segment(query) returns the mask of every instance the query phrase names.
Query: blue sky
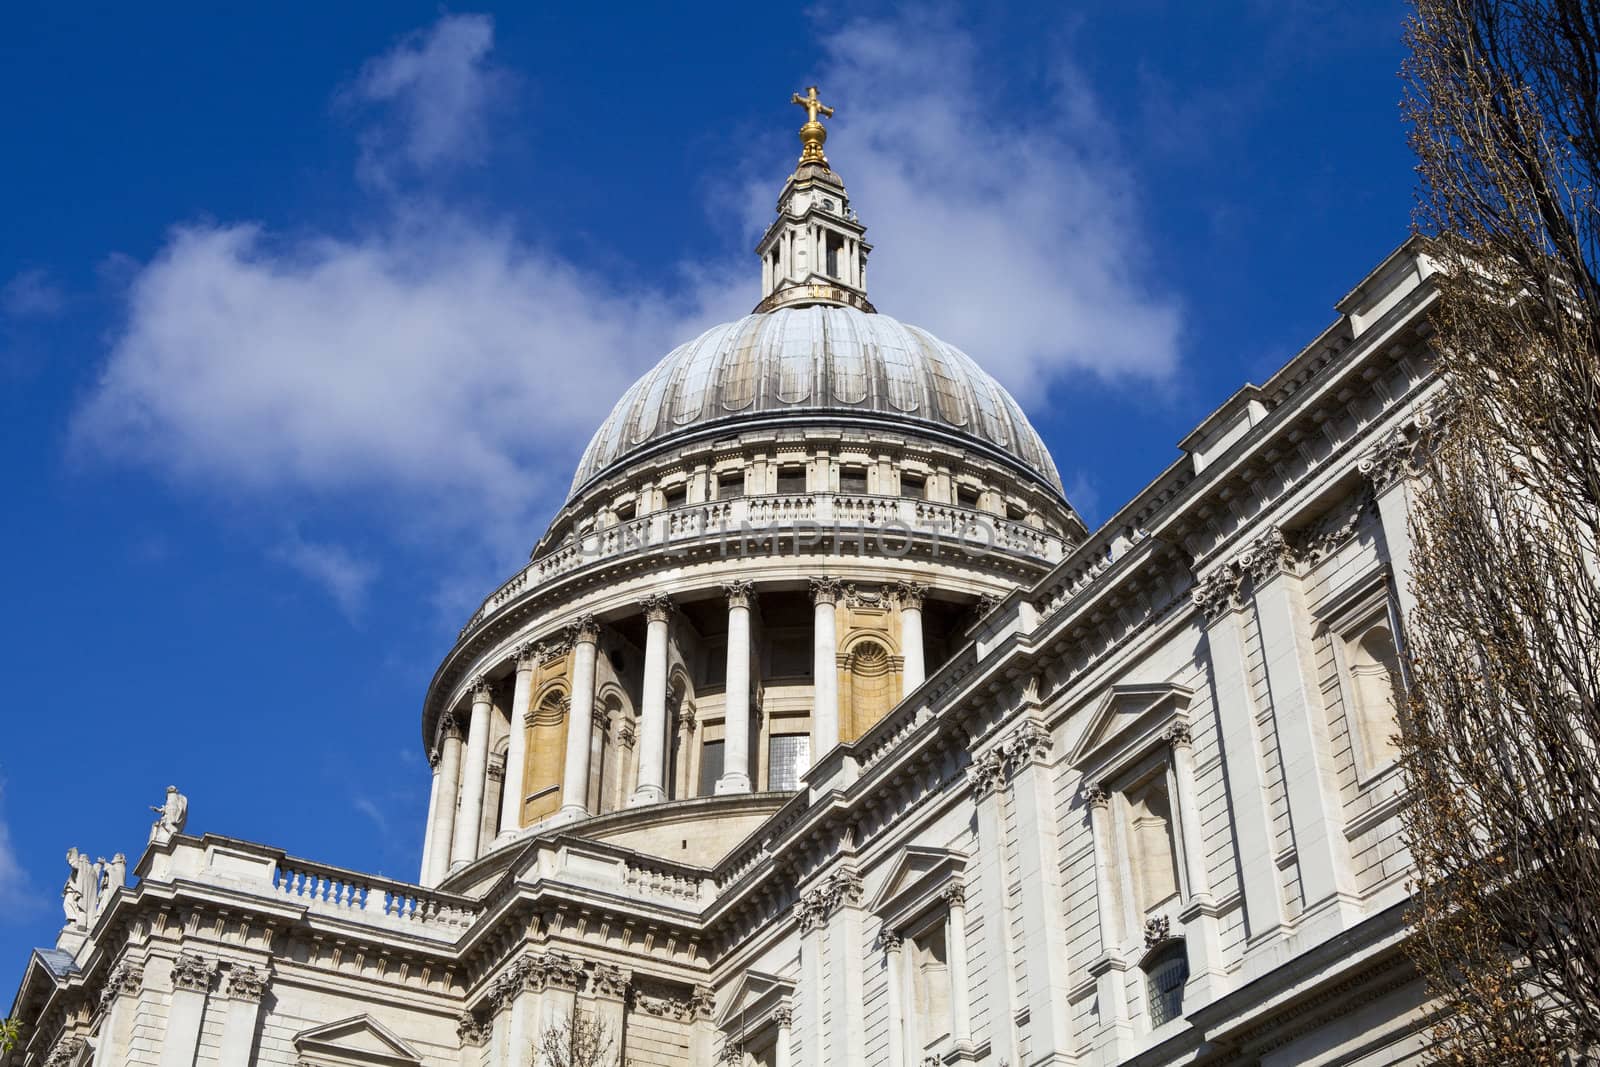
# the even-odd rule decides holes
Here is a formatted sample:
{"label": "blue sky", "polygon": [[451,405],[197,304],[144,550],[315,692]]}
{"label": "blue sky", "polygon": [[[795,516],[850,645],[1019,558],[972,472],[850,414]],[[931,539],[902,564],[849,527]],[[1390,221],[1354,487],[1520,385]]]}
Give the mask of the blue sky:
{"label": "blue sky", "polygon": [[10,564],[0,638],[8,689],[0,756],[0,986],[13,989],[29,947],[54,942],[67,847],[138,859],[153,805],[171,782],[191,796],[190,828],[272,843],[304,857],[414,878],[429,780],[417,724],[424,684],[472,607],[525,557],[561,496],[587,436],[628,382],[681,340],[754,304],[760,268],[749,251],[799,150],[789,93],[816,80],[838,112],[827,148],[875,242],[870,293],[880,309],[957,343],[1012,388],[1049,443],[1074,501],[1094,526],[1176,458],[1175,442],[1245,380],[1261,381],[1333,320],[1333,303],[1406,236],[1414,182],[1398,116],[1401,4],[1200,5],[1135,1],[1112,5],[956,8],[532,5],[452,10],[419,3],[257,8],[10,5],[1,35],[0,383],[7,496],[0,546]]}

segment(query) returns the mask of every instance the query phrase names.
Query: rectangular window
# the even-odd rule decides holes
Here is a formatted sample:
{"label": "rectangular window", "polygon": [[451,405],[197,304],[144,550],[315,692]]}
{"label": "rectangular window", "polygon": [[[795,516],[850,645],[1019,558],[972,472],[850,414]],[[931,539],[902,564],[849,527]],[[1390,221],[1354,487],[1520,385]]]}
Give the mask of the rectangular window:
{"label": "rectangular window", "polygon": [[1025,521],[1027,517],[1027,511],[1022,507],[1013,503],[1008,503],[1006,507],[1006,515],[1008,519],[1017,522]]}
{"label": "rectangular window", "polygon": [[663,489],[664,507],[671,508],[682,506],[686,501],[686,487],[683,483]]}
{"label": "rectangular window", "polygon": [[709,796],[714,794],[716,784],[722,775],[725,764],[725,742],[721,740],[705,741],[702,750],[700,768],[699,786],[696,796]]}
{"label": "rectangular window", "polygon": [[739,498],[745,494],[745,476],[743,470],[719,475],[717,479],[717,499],[722,500]]}
{"label": "rectangular window", "polygon": [[976,509],[979,501],[979,493],[976,488],[966,485],[958,485],[956,492],[956,501],[958,505],[965,507]]}
{"label": "rectangular window", "polygon": [[707,642],[701,682],[704,686],[719,687],[725,685],[726,671],[726,643],[720,640]]}
{"label": "rectangular window", "polygon": [[901,492],[904,497],[915,499],[926,499],[926,480],[923,475],[906,472],[901,474]]}
{"label": "rectangular window", "polygon": [[802,466],[784,466],[779,468],[777,478],[777,492],[785,494],[795,494],[804,493],[807,489],[806,469]]}
{"label": "rectangular window", "polygon": [[616,507],[616,514],[619,521],[627,521],[632,520],[635,516],[635,502],[629,501]]}
{"label": "rectangular window", "polygon": [[810,738],[808,734],[774,734],[769,739],[768,768],[768,791],[796,791],[800,786],[800,776],[809,768],[810,748]]}
{"label": "rectangular window", "polygon": [[839,482],[839,488],[841,493],[858,493],[863,494],[867,492],[867,471],[865,467],[844,467],[840,469]]}

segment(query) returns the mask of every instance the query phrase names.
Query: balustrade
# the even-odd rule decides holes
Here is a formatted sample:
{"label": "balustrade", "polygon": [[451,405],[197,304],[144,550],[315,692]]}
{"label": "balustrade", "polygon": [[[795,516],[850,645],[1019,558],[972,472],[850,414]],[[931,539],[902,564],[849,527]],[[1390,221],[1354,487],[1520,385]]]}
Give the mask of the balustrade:
{"label": "balustrade", "polygon": [[280,897],[304,905],[315,911],[334,914],[344,914],[359,921],[375,915],[448,933],[470,926],[477,913],[468,903],[412,885],[368,876],[338,868],[296,860],[279,861],[273,887]]}

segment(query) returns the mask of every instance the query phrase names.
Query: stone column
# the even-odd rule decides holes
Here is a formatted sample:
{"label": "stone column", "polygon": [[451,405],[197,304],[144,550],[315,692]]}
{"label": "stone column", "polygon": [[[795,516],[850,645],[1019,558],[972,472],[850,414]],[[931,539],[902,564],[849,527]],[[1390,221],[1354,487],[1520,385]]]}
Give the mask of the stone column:
{"label": "stone column", "polygon": [[242,964],[234,964],[229,974],[227,989],[229,1002],[224,1024],[218,1058],[219,1067],[248,1067],[255,1062],[253,1056],[261,998],[268,979],[265,971]]}
{"label": "stone column", "polygon": [[840,583],[832,577],[811,578],[810,585],[814,606],[813,693],[811,763],[816,764],[840,741],[837,665],[837,642],[835,605],[840,593]]}
{"label": "stone column", "polygon": [[[1061,869],[1054,787],[1049,765],[1053,737],[1043,723],[1030,719],[1020,724],[1004,741],[1004,755],[1010,775],[1016,834],[1016,858],[1021,892],[1017,900],[1027,935],[1018,946],[1027,976],[1029,1064],[1066,1064],[1074,1061],[1077,1042],[1073,1033],[1068,996],[1074,983],[1066,968],[1069,955],[1065,922],[1060,903],[1065,897],[1060,876]],[[1030,686],[1030,701],[1038,687]]]}
{"label": "stone column", "polygon": [[[1403,431],[1397,431],[1374,447],[1358,464],[1359,470],[1367,479],[1373,490],[1383,536],[1384,546],[1400,611],[1402,627],[1410,621],[1415,609],[1415,600],[1411,587],[1410,572],[1411,541],[1409,516],[1412,500],[1412,480],[1418,469],[1418,445],[1408,440]],[[1419,429],[1426,431],[1432,427],[1431,414],[1418,417]]]}
{"label": "stone column", "polygon": [[441,768],[442,754],[437,744],[428,752],[428,759],[432,770],[427,821],[420,865],[419,884],[426,886],[431,885],[434,844],[440,818]]}
{"label": "stone column", "polygon": [[622,1064],[629,1062],[626,1051],[625,1006],[630,972],[607,964],[596,963],[590,975],[589,988],[594,1001],[595,1019],[612,1041],[611,1059],[613,1063]]}
{"label": "stone column", "polygon": [[904,939],[899,933],[885,929],[879,937],[884,949],[886,966],[886,989],[888,1024],[888,1067],[910,1067],[905,1058],[904,1010],[902,982],[904,967]]}
{"label": "stone column", "polygon": [[902,676],[903,680],[902,697],[919,687],[926,678],[922,612],[926,586],[918,583],[902,583],[899,587],[901,643],[903,662]]}
{"label": "stone column", "polygon": [[1101,953],[1088,970],[1096,979],[1099,1004],[1100,1031],[1096,1044],[1110,1052],[1108,1062],[1120,1061],[1128,1049],[1132,1036],[1125,991],[1122,949],[1126,934],[1126,917],[1117,860],[1113,845],[1114,838],[1109,794],[1097,784],[1085,786],[1084,793],[1088,807],[1093,848]]}
{"label": "stone column", "polygon": [[1183,857],[1187,897],[1178,917],[1185,925],[1185,939],[1189,954],[1191,973],[1186,985],[1185,1006],[1191,1009],[1210,1002],[1226,991],[1228,984],[1225,965],[1221,957],[1219,920],[1220,914],[1212,897],[1199,813],[1191,734],[1187,723],[1179,721],[1168,728],[1164,736],[1170,747],[1175,813]]}
{"label": "stone column", "polygon": [[1311,656],[1312,645],[1299,570],[1299,555],[1276,528],[1253,544],[1242,561],[1250,570],[1267,683],[1270,694],[1305,910],[1300,921],[1324,903],[1334,930],[1358,923],[1362,915],[1349,843],[1344,832],[1343,804],[1329,737],[1329,723]]}
{"label": "stone column", "polygon": [[860,877],[852,868],[842,868],[829,878],[824,890],[830,952],[828,1000],[830,1007],[828,1031],[820,1063],[858,1067],[864,1064],[863,990],[861,948],[862,944],[862,887]]}
{"label": "stone column", "polygon": [[563,776],[561,817],[563,821],[580,819],[589,814],[587,809],[595,695],[598,627],[593,618],[586,615],[573,626],[571,636],[573,647],[573,674]]}
{"label": "stone column", "polygon": [[94,1054],[93,1067],[121,1067],[129,1062],[129,1041],[137,999],[143,985],[143,969],[141,965],[123,961],[113,968],[102,991],[100,1001],[104,1016]]}
{"label": "stone column", "polygon": [[1009,924],[1005,902],[1008,897],[1004,867],[1007,852],[1003,838],[1005,765],[1002,754],[994,749],[975,758],[967,773],[977,817],[977,846],[975,851],[986,969],[983,978],[989,1000],[991,1044],[996,1060],[1015,1064],[1020,1061],[1015,1023],[1016,1011],[1015,976],[1018,970],[1008,932]]}
{"label": "stone column", "polygon": [[462,758],[462,740],[459,725],[453,713],[446,712],[439,728],[439,801],[435,811],[436,822],[431,830],[424,885],[432,887],[442,880],[449,871],[458,804],[457,804]]}
{"label": "stone column", "polygon": [[693,1067],[703,1064],[707,1067],[713,1066],[713,1049],[717,1032],[714,1021],[715,998],[711,987],[703,985],[695,985],[687,1002],[687,1013],[690,1031],[690,1051],[689,1064]]}
{"label": "stone column", "polygon": [[466,752],[461,773],[460,808],[456,820],[450,867],[452,871],[475,860],[478,856],[486,785],[491,711],[491,685],[486,677],[478,677],[469,687],[472,694],[472,710],[468,731]]}
{"label": "stone column", "polygon": [[750,732],[750,635],[751,631],[750,602],[753,595],[753,583],[746,581],[736,581],[723,585],[728,598],[728,634],[725,676],[725,717],[724,772],[714,788],[717,795],[747,793],[752,790],[749,770]]}
{"label": "stone column", "polygon": [[637,786],[629,802],[630,807],[656,803],[665,798],[664,779],[667,736],[666,694],[668,669],[668,627],[673,604],[666,595],[655,595],[642,602],[647,624],[647,638],[643,674],[642,715]]}
{"label": "stone column", "polygon": [[1241,576],[1229,566],[1210,573],[1190,594],[1207,618],[1206,636],[1219,730],[1219,740],[1228,782],[1249,941],[1254,942],[1271,936],[1285,925],[1265,783],[1264,764],[1256,722],[1257,710],[1248,679],[1243,642]]}
{"label": "stone column", "polygon": [[512,840],[521,827],[525,786],[528,730],[525,720],[531,701],[533,675],[538,664],[538,654],[532,643],[522,645],[516,651],[514,688],[509,717],[510,731],[500,809],[500,833],[496,843]]}
{"label": "stone column", "polygon": [[778,1029],[777,1039],[774,1051],[774,1067],[791,1067],[792,1046],[793,1008],[786,1003],[775,1009],[773,1017]]}
{"label": "stone column", "polygon": [[970,979],[968,968],[966,936],[965,887],[960,883],[953,883],[944,890],[944,898],[948,907],[948,963],[950,971],[952,991],[952,1037],[958,1049],[972,1048],[972,1036],[970,998]]}
{"label": "stone column", "polygon": [[173,962],[171,975],[172,991],[159,1062],[160,1067],[193,1067],[195,1060],[208,995],[215,973],[215,966],[196,955],[184,952]]}

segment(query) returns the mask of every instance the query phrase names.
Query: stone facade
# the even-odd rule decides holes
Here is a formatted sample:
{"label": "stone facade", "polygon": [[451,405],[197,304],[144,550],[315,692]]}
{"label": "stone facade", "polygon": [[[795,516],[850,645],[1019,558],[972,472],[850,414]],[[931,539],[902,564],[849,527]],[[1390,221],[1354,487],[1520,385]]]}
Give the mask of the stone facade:
{"label": "stone facade", "polygon": [[[1398,836],[1401,787],[1389,744],[1406,615],[1408,457],[1430,427],[1429,264],[1417,243],[1403,245],[1339,305],[1340,319],[1264,385],[1243,387],[1181,443],[1185,455],[1092,535],[1085,531],[1005,391],[936,342],[886,355],[866,337],[864,231],[825,160],[797,169],[763,244],[763,317],[754,330],[763,389],[809,391],[791,412],[714,406],[674,407],[693,361],[674,353],[627,405],[627,426],[609,425],[531,562],[485,600],[440,666],[425,698],[422,741],[434,773],[418,885],[377,878],[214,834],[154,833],[129,885],[107,884],[28,969],[14,1007],[26,1040],[3,1064],[532,1066],[539,1034],[575,1014],[605,1027],[621,1063],[695,1065],[1407,1063],[1424,1050],[1423,995],[1400,950],[1407,861]],[[853,382],[922,383],[898,410],[839,391]],[[783,363],[798,336],[810,337],[803,375]],[[813,275],[838,260],[837,292]],[[926,336],[878,323],[869,336]]]}

